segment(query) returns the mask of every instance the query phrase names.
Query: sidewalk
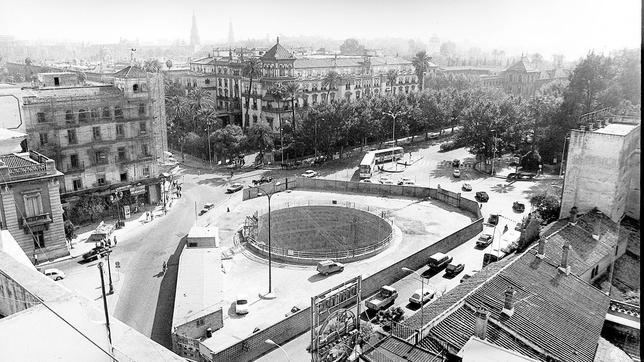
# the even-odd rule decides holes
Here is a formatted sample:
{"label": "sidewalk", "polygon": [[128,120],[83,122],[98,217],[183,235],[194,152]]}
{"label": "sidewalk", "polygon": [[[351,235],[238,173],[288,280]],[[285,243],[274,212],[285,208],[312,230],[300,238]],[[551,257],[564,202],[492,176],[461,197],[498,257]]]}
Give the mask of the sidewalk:
{"label": "sidewalk", "polygon": [[[502,167],[496,168],[496,172],[495,175],[491,175],[486,172],[480,170],[478,166],[482,162],[478,162],[474,165],[473,169],[477,172],[488,177],[492,177],[500,179],[507,180],[509,174],[517,172],[515,166]],[[562,176],[556,175],[540,174],[528,181],[541,181],[558,180],[562,180]],[[523,181],[525,180],[519,179],[518,178],[510,181]]]}

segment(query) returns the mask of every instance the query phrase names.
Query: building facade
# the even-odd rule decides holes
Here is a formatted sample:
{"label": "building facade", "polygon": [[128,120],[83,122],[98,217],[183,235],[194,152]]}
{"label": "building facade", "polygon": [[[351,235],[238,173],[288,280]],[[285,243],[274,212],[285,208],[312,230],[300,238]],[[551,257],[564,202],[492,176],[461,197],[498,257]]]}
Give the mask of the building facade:
{"label": "building facade", "polygon": [[33,96],[24,97],[24,111],[29,149],[36,150],[54,160],[58,169],[65,174],[61,182],[61,195],[64,200],[73,201],[75,197],[90,193],[107,194],[119,190],[136,199],[140,198],[147,202],[156,202],[159,198],[158,176],[160,172],[159,162],[164,162],[167,145],[163,75],[147,73],[140,68],[129,66],[114,74],[111,84],[94,84],[72,83],[70,78],[57,73],[39,75],[39,86],[35,88]]}
{"label": "building facade", "polygon": [[[218,110],[220,110],[225,123],[244,124],[250,125],[265,124],[275,131],[279,131],[279,120],[288,122],[292,116],[290,101],[277,99],[270,95],[269,90],[275,86],[293,82],[297,83],[301,91],[294,101],[295,109],[304,109],[311,105],[344,99],[354,101],[366,96],[390,93],[395,94],[415,92],[419,90],[418,80],[411,61],[398,57],[380,56],[361,56],[313,55],[299,58],[280,44],[278,39],[276,44],[268,50],[231,50],[227,57],[218,57],[212,54],[205,58],[192,61],[189,73],[184,72],[170,75],[171,78],[185,85],[206,88],[215,96]],[[252,57],[260,59],[261,69],[259,77],[254,79],[250,90],[250,79],[242,74],[245,61]],[[333,89],[329,90],[323,84],[324,77],[333,70],[342,76],[342,81]],[[397,78],[394,84],[389,84],[386,75],[389,70],[397,70]],[[246,98],[249,98],[248,120],[246,120]],[[434,64],[430,64],[430,73],[437,68]]]}
{"label": "building facade", "polygon": [[607,116],[592,122],[584,124],[581,129],[571,130],[565,169],[565,175],[561,206],[561,217],[565,217],[572,207],[576,207],[580,213],[585,213],[596,207],[615,222],[619,222],[620,218],[625,214],[639,220],[639,181],[640,162],[641,119],[618,116]]}
{"label": "building facade", "polygon": [[2,228],[9,231],[23,251],[30,259],[34,263],[50,260],[69,255],[66,242],[62,209],[59,191],[59,181],[63,174],[56,170],[54,161],[34,151],[27,152],[0,155],[0,212]]}

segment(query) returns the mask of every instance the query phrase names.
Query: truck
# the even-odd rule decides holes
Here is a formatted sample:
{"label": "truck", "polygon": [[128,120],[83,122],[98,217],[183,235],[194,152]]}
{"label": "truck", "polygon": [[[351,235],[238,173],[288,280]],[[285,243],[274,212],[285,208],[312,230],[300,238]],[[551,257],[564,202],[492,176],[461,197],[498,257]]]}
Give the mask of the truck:
{"label": "truck", "polygon": [[398,292],[391,286],[386,285],[381,287],[377,294],[366,301],[366,308],[375,311],[385,310],[384,309],[394,302],[398,295]]}
{"label": "truck", "polygon": [[102,221],[92,233],[88,238],[87,242],[91,242],[98,243],[102,241],[107,241],[108,238],[109,240],[116,226],[112,224],[107,224]]}

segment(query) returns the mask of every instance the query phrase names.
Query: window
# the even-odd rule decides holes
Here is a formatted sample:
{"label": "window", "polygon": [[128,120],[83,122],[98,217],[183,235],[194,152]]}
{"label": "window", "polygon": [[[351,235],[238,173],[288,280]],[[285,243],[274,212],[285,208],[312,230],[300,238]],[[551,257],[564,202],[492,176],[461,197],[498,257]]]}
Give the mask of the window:
{"label": "window", "polygon": [[100,127],[93,127],[93,140],[100,140],[101,138],[101,136]]}
{"label": "window", "polygon": [[120,181],[122,182],[126,182],[128,180],[127,173],[128,172],[124,172],[120,174]]}
{"label": "window", "polygon": [[114,114],[116,119],[123,119],[123,112],[121,107],[119,106],[115,106],[114,110]]}
{"label": "window", "polygon": [[198,326],[202,326],[206,323],[205,322],[204,318],[199,318],[201,319],[197,319],[196,324]]}
{"label": "window", "polygon": [[220,79],[218,79],[218,84],[221,88],[222,84],[222,80]]}
{"label": "window", "polygon": [[95,154],[96,164],[101,164],[99,165],[107,164],[108,162],[107,156],[106,152],[102,151],[96,151]]}
{"label": "window", "polygon": [[149,156],[149,154],[148,145],[146,144],[142,144],[142,150],[143,156]]}
{"label": "window", "polygon": [[125,147],[119,147],[118,150],[118,160],[121,161],[125,161],[127,160],[126,155],[126,151]]}
{"label": "window", "polygon": [[48,142],[48,134],[46,133],[41,133],[39,134],[40,140],[40,145],[46,145]]}
{"label": "window", "polygon": [[145,134],[146,132],[146,123],[144,122],[140,122],[140,134]]}
{"label": "window", "polygon": [[44,248],[45,246],[44,233],[41,229],[40,231],[34,231],[33,230],[32,235],[34,242],[34,247],[38,249],[39,248]]}
{"label": "window", "polygon": [[106,182],[105,175],[97,175],[97,184],[98,186],[102,186],[106,185]]}
{"label": "window", "polygon": [[266,119],[268,123],[268,125],[272,130],[273,128],[273,124],[274,118],[272,117],[267,117]]}
{"label": "window", "polygon": [[68,121],[73,121],[74,117],[73,119],[73,112],[70,110],[66,110],[65,115],[65,120]]}
{"label": "window", "polygon": [[119,137],[124,137],[124,126],[121,124],[117,124],[116,127],[116,136]]}
{"label": "window", "polygon": [[107,119],[111,118],[110,108],[108,107],[103,107],[102,113],[102,117]]}
{"label": "window", "polygon": [[41,196],[40,192],[33,192],[29,193],[23,194],[23,198],[25,206],[25,213],[26,217],[31,217],[41,215],[43,214],[43,209]]}
{"label": "window", "polygon": [[87,110],[81,109],[79,111],[78,119],[79,117],[79,122],[84,122],[88,121],[89,117],[89,113]]}
{"label": "window", "polygon": [[78,142],[75,129],[69,129],[71,130],[67,130],[68,142],[68,144],[77,144]]}
{"label": "window", "polygon": [[205,79],[205,84],[208,85],[210,84],[210,79]]}
{"label": "window", "polygon": [[258,122],[258,118],[257,115],[253,115],[252,117],[254,125],[255,124]]}
{"label": "window", "polygon": [[83,188],[82,185],[82,180],[80,179],[76,179],[72,181],[73,185],[73,190],[76,191],[81,190]]}
{"label": "window", "polygon": [[138,84],[134,84],[132,88],[134,93],[140,92],[139,91],[139,86]]}
{"label": "window", "polygon": [[47,122],[46,117],[44,112],[38,112],[37,115],[37,121],[38,123],[42,123]]}
{"label": "window", "polygon": [[99,117],[99,110],[95,108],[91,110],[91,117],[93,120],[97,120]]}
{"label": "window", "polygon": [[139,116],[144,116],[146,112],[146,109],[145,104],[141,103],[138,106],[138,112]]}
{"label": "window", "polygon": [[79,161],[78,156],[77,154],[74,154],[70,155],[70,164],[71,168],[75,168],[74,169],[79,167]]}
{"label": "window", "polygon": [[150,171],[149,167],[144,167],[143,170],[143,174],[145,177],[149,177],[150,175]]}
{"label": "window", "polygon": [[60,85],[60,81],[59,77],[54,77],[54,84],[55,86],[59,86]]}
{"label": "window", "polygon": [[595,278],[598,275],[599,265],[598,265],[594,267],[591,272],[591,279]]}

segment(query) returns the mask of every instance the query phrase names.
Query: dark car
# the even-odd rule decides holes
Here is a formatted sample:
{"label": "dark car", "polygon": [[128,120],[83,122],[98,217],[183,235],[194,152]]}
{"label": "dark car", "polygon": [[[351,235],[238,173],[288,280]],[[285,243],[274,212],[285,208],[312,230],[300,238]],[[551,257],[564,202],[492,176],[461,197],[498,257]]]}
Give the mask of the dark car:
{"label": "dark car", "polygon": [[442,269],[447,265],[452,262],[453,258],[445,254],[439,252],[434,254],[429,258],[428,263],[429,269],[434,272]]}
{"label": "dark car", "polygon": [[488,223],[492,225],[497,225],[499,221],[499,215],[497,214],[491,214],[488,219]]}
{"label": "dark car", "polygon": [[456,159],[455,158],[452,162],[452,166],[455,167],[459,167],[460,165],[460,160]]}
{"label": "dark car", "polygon": [[464,264],[462,263],[458,264],[454,264],[450,263],[451,264],[448,264],[445,271],[445,275],[448,276],[453,276],[457,275],[464,270]]}
{"label": "dark car", "polygon": [[480,192],[476,192],[475,199],[481,202],[487,202],[489,199],[489,197],[487,193],[483,191],[478,191]]}
{"label": "dark car", "polygon": [[519,213],[523,213],[525,210],[525,204],[518,202],[514,202],[512,207],[515,212]]}
{"label": "dark car", "polygon": [[476,243],[476,246],[480,248],[483,248],[488,246],[493,242],[493,238],[492,234],[487,233],[483,233],[479,238]]}
{"label": "dark car", "polygon": [[269,176],[263,176],[258,180],[254,180],[252,181],[253,185],[261,185],[263,184],[272,182],[273,178]]}
{"label": "dark car", "polygon": [[81,256],[84,261],[95,260],[93,259],[98,260],[99,257],[102,257],[110,253],[111,251],[108,247],[98,246],[85,253]]}

